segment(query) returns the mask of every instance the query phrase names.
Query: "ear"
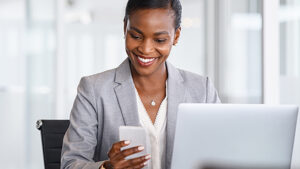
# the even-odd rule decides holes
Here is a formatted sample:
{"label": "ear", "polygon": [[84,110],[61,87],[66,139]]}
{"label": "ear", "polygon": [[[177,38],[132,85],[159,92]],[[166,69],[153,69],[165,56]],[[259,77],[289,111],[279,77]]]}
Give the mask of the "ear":
{"label": "ear", "polygon": [[178,43],[181,31],[181,27],[180,27],[176,29],[175,34],[173,45],[176,45]]}

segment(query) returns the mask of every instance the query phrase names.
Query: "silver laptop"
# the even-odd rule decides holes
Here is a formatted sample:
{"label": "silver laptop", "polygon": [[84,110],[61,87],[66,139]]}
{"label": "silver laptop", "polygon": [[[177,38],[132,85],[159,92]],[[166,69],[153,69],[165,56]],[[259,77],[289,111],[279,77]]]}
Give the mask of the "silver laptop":
{"label": "silver laptop", "polygon": [[250,169],[290,169],[297,119],[298,107],[289,105],[262,105],[214,104],[179,104],[173,154],[171,168],[174,169]]}

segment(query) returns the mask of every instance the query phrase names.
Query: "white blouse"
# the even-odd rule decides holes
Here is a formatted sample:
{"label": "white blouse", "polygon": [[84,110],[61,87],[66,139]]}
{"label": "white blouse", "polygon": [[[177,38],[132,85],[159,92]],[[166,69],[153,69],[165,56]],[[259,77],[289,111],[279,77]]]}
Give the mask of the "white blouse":
{"label": "white blouse", "polygon": [[152,122],[145,108],[137,91],[138,90],[134,90],[136,91],[137,104],[139,119],[140,122],[142,127],[146,129],[149,135],[151,147],[151,159],[150,161],[151,165],[151,169],[160,169],[164,168],[165,164],[166,146],[166,128],[167,100],[167,95],[164,99],[161,104],[156,117],[154,124]]}

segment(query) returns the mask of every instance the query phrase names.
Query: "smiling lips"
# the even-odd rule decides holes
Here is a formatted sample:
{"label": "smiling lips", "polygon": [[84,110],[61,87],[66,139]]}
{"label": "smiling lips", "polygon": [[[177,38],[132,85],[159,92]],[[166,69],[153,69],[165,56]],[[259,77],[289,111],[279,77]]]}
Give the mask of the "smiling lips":
{"label": "smiling lips", "polygon": [[142,66],[144,67],[149,66],[153,64],[155,62],[156,58],[147,58],[136,55],[138,63]]}

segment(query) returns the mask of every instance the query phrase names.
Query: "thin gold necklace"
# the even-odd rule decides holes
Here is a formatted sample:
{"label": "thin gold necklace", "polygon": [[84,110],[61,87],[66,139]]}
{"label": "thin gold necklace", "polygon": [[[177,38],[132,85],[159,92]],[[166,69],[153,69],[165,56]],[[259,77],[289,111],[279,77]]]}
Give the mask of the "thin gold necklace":
{"label": "thin gold necklace", "polygon": [[151,106],[155,106],[156,104],[155,100],[152,100],[151,102]]}
{"label": "thin gold necklace", "polygon": [[[155,98],[153,99],[152,99],[148,96],[147,95],[145,96],[151,100],[150,105],[154,107],[155,106],[156,106]],[[135,86],[135,89],[138,95],[139,95],[137,88]],[[167,86],[167,81],[166,83],[166,88]],[[166,90],[166,89],[165,88],[165,90]],[[166,94],[167,94],[167,93],[166,92]],[[140,96],[140,98],[141,98],[141,97]]]}

